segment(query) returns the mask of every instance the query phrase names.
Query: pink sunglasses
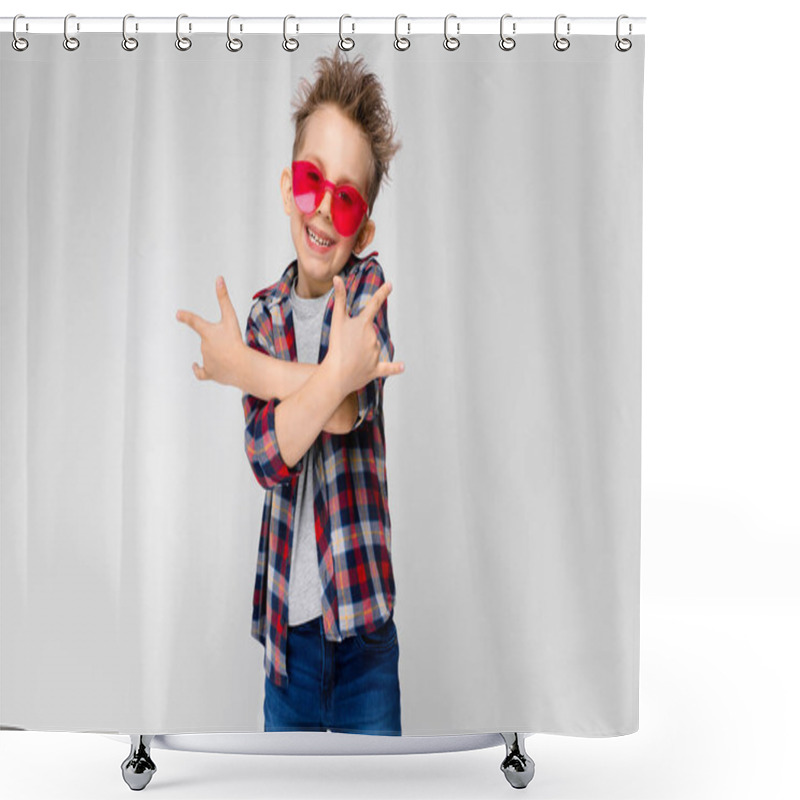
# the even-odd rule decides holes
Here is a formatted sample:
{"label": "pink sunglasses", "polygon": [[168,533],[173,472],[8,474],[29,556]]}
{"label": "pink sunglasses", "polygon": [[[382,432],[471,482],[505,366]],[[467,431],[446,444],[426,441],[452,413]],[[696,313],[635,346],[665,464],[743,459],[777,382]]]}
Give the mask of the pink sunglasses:
{"label": "pink sunglasses", "polygon": [[293,161],[292,166],[293,190],[296,205],[304,214],[311,214],[318,208],[328,188],[332,190],[331,214],[334,227],[340,235],[346,237],[356,233],[368,209],[368,205],[359,192],[353,187],[345,184],[337,185],[326,179],[320,168],[308,161]]}

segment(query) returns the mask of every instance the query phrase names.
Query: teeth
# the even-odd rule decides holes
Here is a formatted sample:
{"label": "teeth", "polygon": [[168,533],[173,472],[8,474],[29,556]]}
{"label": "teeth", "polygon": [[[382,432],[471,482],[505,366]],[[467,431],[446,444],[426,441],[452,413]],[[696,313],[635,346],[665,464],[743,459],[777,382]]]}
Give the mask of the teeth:
{"label": "teeth", "polygon": [[314,233],[310,228],[307,228],[310,238],[316,243],[322,246],[328,246],[332,244],[332,241],[322,239],[316,235]]}

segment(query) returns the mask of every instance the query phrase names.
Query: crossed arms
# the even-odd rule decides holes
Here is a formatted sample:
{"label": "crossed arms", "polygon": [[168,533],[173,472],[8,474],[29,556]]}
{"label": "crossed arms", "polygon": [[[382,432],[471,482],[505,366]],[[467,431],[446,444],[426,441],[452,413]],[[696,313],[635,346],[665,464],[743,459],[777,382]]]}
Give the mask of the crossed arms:
{"label": "crossed arms", "polygon": [[334,279],[334,303],[328,350],[324,361],[317,365],[292,362],[270,356],[271,324],[267,318],[256,319],[251,311],[244,344],[235,314],[222,278],[217,280],[217,293],[222,313],[221,323],[212,324],[189,312],[179,311],[176,317],[200,334],[204,365],[192,364],[196,377],[238,387],[244,392],[242,400],[246,417],[246,449],[257,480],[266,488],[289,479],[301,469],[300,460],[321,432],[345,434],[371,417],[380,399],[384,378],[404,371],[403,363],[392,363],[393,347],[389,335],[385,301],[392,288],[379,274],[364,282],[356,299],[352,318],[346,312],[344,283],[338,275]]}
{"label": "crossed arms", "polygon": [[[251,324],[248,320],[247,342],[248,346],[240,353],[241,365],[237,371],[238,379],[235,384],[244,393],[266,402],[272,399],[283,401],[297,392],[304,386],[321,365],[317,364],[294,362],[274,357],[259,349],[256,334],[251,331]],[[334,434],[345,434],[353,429],[358,415],[358,393],[354,390],[343,400],[324,424],[321,430]]]}

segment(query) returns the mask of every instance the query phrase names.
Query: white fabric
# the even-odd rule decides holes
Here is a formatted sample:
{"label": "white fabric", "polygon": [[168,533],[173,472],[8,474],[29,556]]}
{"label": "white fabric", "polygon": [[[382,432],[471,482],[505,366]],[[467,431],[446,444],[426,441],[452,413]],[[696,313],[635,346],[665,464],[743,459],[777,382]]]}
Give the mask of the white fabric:
{"label": "white fabric", "polygon": [[[187,53],[176,50],[174,33],[142,35],[137,52],[123,51],[119,34],[85,34],[77,51],[66,52],[61,34],[37,34],[24,54],[2,47],[2,269],[0,280],[2,589],[0,723],[32,729],[171,734],[263,731],[263,651],[250,634],[251,602],[263,495],[245,459],[240,391],[195,380],[190,363],[200,360],[198,336],[174,318],[179,307],[219,319],[213,280],[223,273],[242,326],[254,292],[277,279],[294,254],[279,191],[280,172],[292,158],[291,100],[302,76],[313,80],[313,59],[334,49],[337,35],[306,37],[296,53],[284,52],[279,34],[248,37],[240,53],[226,51],[224,34],[198,36]],[[389,299],[390,333],[406,372],[387,381],[384,402],[404,735],[428,735],[523,731],[599,737],[630,733],[638,729],[640,514],[642,135],[644,36],[626,53],[617,52],[612,35],[572,36],[570,50],[558,53],[550,35],[520,37],[514,50],[502,52],[496,34],[465,37],[457,51],[445,51],[441,35],[417,36],[406,53],[394,49],[391,35],[359,35],[356,50],[382,80],[402,144],[375,208],[375,249],[394,290]]]}

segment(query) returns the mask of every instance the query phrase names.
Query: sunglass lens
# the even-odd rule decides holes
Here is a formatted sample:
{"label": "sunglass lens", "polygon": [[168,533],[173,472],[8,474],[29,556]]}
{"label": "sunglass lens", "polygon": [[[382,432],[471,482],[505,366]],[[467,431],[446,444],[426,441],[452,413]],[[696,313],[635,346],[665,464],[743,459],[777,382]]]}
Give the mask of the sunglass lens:
{"label": "sunglass lens", "polygon": [[297,163],[293,170],[293,191],[297,207],[304,213],[311,213],[318,207],[321,184],[321,177],[311,164]]}
{"label": "sunglass lens", "polygon": [[357,191],[351,187],[343,187],[337,191],[334,201],[333,208],[334,223],[341,235],[346,236],[352,235],[357,229],[363,217],[363,207],[361,198]]}

